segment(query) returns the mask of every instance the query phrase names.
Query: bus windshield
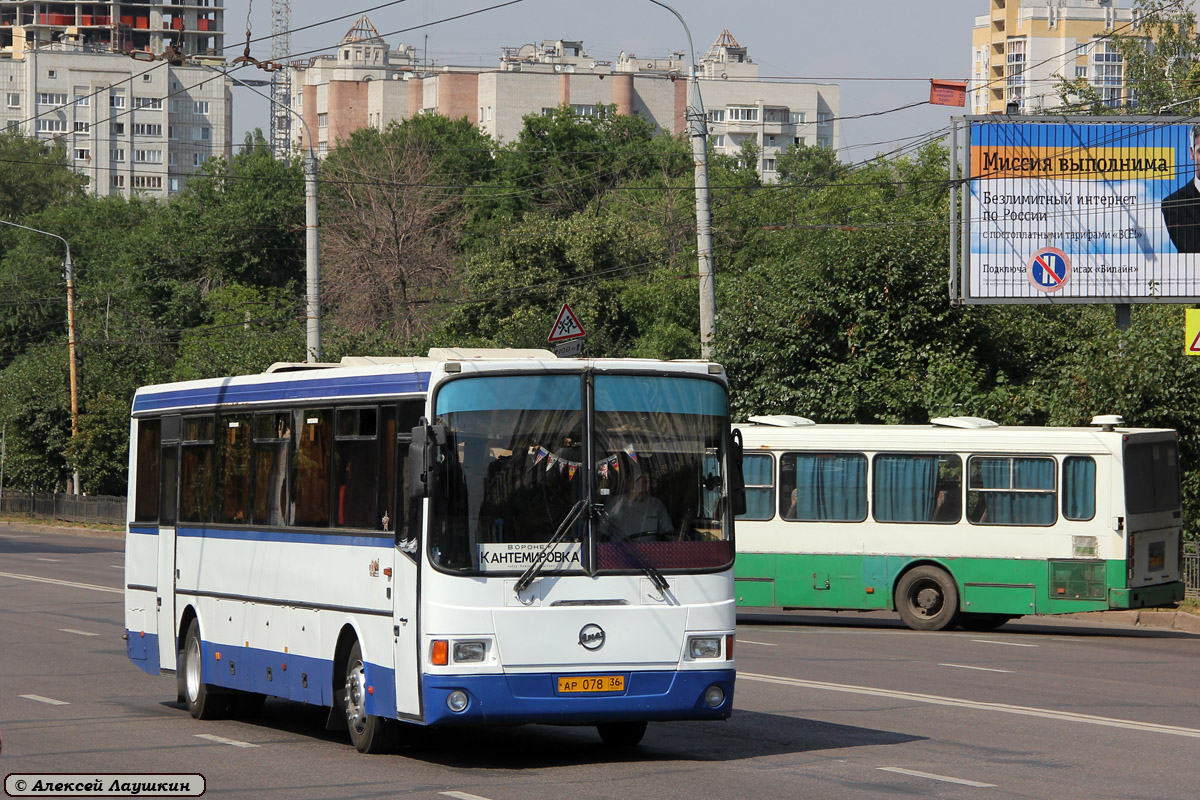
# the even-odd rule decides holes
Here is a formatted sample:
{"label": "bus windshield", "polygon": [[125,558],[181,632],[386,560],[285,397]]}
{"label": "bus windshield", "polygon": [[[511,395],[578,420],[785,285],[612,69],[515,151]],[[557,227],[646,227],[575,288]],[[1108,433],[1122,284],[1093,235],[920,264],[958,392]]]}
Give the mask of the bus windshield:
{"label": "bus windshield", "polygon": [[579,374],[464,377],[445,384],[436,395],[436,423],[446,427],[450,457],[446,507],[430,521],[429,553],[435,566],[470,573],[520,573],[533,564],[580,500],[590,503],[545,555],[544,572],[622,571],[719,569],[728,566],[733,558],[725,466],[726,396],[723,385],[703,378],[595,374],[591,393]]}

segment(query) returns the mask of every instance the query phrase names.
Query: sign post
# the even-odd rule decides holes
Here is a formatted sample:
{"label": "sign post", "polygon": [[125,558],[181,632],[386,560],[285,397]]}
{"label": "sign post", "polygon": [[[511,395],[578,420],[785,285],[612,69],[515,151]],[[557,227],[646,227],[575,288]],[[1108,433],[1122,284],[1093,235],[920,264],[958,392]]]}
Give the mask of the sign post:
{"label": "sign post", "polygon": [[548,342],[553,345],[555,354],[560,357],[571,357],[580,355],[582,351],[582,343],[587,334],[578,319],[567,303],[564,302],[548,337]]}

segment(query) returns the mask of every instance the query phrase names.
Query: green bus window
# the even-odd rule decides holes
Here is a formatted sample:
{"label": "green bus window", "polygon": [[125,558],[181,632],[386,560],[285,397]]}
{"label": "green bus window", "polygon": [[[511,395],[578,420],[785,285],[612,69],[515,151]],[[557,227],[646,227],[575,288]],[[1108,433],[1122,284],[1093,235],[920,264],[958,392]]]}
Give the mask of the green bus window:
{"label": "green bus window", "polygon": [[774,515],[774,492],[773,457],[765,454],[745,454],[743,458],[743,472],[745,478],[747,509],[744,514],[738,515],[737,519],[752,520],[770,520]]}
{"label": "green bus window", "polygon": [[159,510],[159,493],[161,422],[157,419],[143,419],[138,422],[136,466],[137,471],[135,509],[134,518],[136,522],[157,522]]}
{"label": "green bus window", "polygon": [[919,522],[954,523],[960,521],[962,502],[962,461],[956,454],[884,454],[875,457],[873,486],[875,519],[881,522],[910,523]]}
{"label": "green bus window", "polygon": [[1062,499],[1063,515],[1067,520],[1084,521],[1094,519],[1096,506],[1096,465],[1094,459],[1090,457],[1071,456],[1063,460],[1063,495]]}
{"label": "green bus window", "polygon": [[1180,470],[1176,442],[1137,442],[1126,447],[1124,455],[1125,489],[1126,512],[1130,514],[1179,509],[1180,505]]}
{"label": "green bus window", "polygon": [[968,462],[969,478],[967,502],[969,522],[977,524],[1050,526],[1056,521],[1055,464],[1053,458],[1023,456],[1003,457],[971,457]]}
{"label": "green bus window", "polygon": [[854,453],[784,453],[780,459],[780,512],[784,519],[802,521],[860,522],[866,519],[867,509],[866,483],[867,461],[865,455]]}

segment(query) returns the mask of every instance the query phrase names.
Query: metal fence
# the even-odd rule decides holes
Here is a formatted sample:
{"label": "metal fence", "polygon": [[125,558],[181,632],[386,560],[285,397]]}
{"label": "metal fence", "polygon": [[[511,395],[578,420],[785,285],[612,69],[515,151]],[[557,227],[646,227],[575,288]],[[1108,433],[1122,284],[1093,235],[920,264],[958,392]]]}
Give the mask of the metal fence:
{"label": "metal fence", "polygon": [[1200,597],[1200,542],[1184,543],[1183,568],[1184,579],[1186,584],[1186,595],[1190,597]]}
{"label": "metal fence", "polygon": [[113,496],[91,496],[36,492],[18,492],[6,488],[0,500],[0,515],[24,516],[38,520],[59,520],[67,522],[124,525],[126,518],[126,498]]}

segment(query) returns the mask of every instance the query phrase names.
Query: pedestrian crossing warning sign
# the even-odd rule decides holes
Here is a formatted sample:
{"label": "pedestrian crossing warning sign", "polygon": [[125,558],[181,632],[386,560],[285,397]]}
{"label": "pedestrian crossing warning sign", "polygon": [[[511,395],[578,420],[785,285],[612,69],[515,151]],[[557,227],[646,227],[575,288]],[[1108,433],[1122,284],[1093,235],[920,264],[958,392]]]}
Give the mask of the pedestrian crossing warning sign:
{"label": "pedestrian crossing warning sign", "polygon": [[564,302],[548,338],[549,343],[557,343],[587,336],[578,319],[568,305]]}
{"label": "pedestrian crossing warning sign", "polygon": [[1200,356],[1200,309],[1187,309],[1185,312],[1185,354],[1192,356]]}

